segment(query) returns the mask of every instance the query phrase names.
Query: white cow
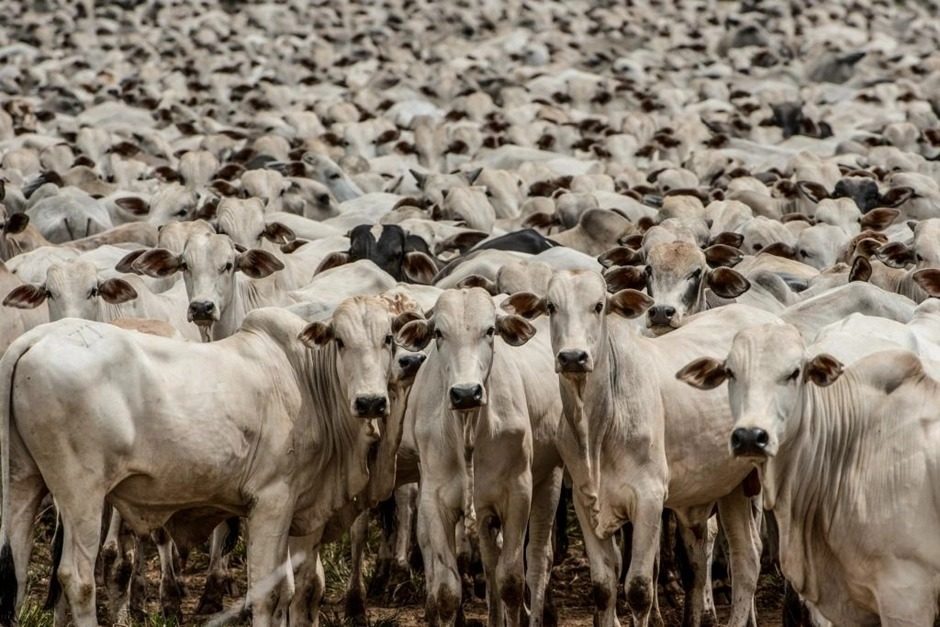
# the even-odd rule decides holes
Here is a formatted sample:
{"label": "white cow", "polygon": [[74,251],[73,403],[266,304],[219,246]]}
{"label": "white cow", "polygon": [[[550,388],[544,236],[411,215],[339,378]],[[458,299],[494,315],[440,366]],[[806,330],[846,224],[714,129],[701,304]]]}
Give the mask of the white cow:
{"label": "white cow", "polygon": [[724,362],[708,356],[691,362],[676,375],[696,388],[711,390],[729,380],[728,394],[734,416],[729,446],[736,458],[750,461],[759,468],[764,491],[764,507],[774,512],[779,528],[781,565],[785,576],[806,601],[835,624],[870,625],[931,625],[937,615],[940,586],[940,547],[928,540],[940,532],[940,512],[935,499],[940,442],[940,384],[928,375],[918,357],[906,351],[882,351],[864,358],[847,369],[831,355],[807,353],[800,331],[789,324],[771,324],[743,330],[737,335]]}

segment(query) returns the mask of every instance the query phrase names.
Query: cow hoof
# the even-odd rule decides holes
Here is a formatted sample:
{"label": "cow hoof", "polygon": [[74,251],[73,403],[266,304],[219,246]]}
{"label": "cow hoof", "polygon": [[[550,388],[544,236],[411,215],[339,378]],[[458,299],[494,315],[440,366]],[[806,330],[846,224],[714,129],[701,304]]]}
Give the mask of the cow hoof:
{"label": "cow hoof", "polygon": [[368,586],[367,594],[369,598],[379,597],[387,593],[389,588],[393,583],[391,577],[393,562],[389,559],[382,559],[377,562],[371,579]]}
{"label": "cow hoof", "polygon": [[702,627],[716,627],[719,623],[716,613],[713,609],[709,609],[704,612],[702,620]]}
{"label": "cow hoof", "polygon": [[230,583],[225,576],[214,574],[210,574],[206,582],[205,588],[196,610],[196,614],[202,616],[216,614],[223,611],[225,591],[230,588]]}
{"label": "cow hoof", "polygon": [[345,616],[347,625],[352,625],[356,627],[364,627],[368,624],[365,605],[364,594],[363,590],[352,590],[347,593],[345,600]]}

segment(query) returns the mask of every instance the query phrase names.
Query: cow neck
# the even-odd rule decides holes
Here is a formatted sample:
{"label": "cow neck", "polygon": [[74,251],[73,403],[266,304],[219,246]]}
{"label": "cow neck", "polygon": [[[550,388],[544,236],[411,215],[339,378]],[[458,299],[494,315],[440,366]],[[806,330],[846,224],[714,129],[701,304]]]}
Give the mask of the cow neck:
{"label": "cow neck", "polygon": [[828,567],[817,569],[813,565],[829,563],[834,566],[838,561],[827,541],[836,511],[830,505],[838,501],[840,492],[853,490],[855,486],[850,485],[860,452],[858,445],[867,427],[865,417],[858,410],[857,396],[863,392],[849,372],[827,388],[820,388],[812,384],[802,384],[794,408],[786,420],[787,429],[776,455],[763,468],[764,508],[774,511],[780,531],[780,554],[785,573],[800,593],[811,599],[817,599]]}
{"label": "cow neck", "polygon": [[213,325],[212,336],[213,340],[223,339],[233,334],[240,328],[248,312],[271,304],[271,295],[276,288],[273,284],[236,276],[232,299],[228,306],[221,313],[219,321]]}

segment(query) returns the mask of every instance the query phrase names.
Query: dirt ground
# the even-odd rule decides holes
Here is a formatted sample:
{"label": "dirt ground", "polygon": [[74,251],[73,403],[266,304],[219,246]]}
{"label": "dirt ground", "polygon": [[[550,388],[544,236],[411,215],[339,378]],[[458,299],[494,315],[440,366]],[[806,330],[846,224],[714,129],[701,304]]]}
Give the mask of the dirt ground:
{"label": "dirt ground", "polygon": [[[573,626],[592,625],[590,573],[578,532],[574,530],[566,558],[553,570],[553,587],[560,625]],[[370,596],[368,603],[369,625],[377,627],[410,627],[424,624],[422,575],[414,574],[410,580],[398,584],[394,590]],[[46,596],[50,567],[50,551],[53,528],[51,516],[47,513],[36,529],[36,546],[31,564],[27,601],[21,615],[21,626],[26,627],[44,627],[52,624],[52,613],[41,609]],[[321,625],[332,627],[346,624],[343,612],[343,590],[349,570],[349,545],[345,542],[327,548],[323,553],[327,582],[326,604],[321,615]],[[183,606],[183,625],[205,625],[209,619],[194,614],[205,580],[207,557],[201,550],[193,550],[183,571],[187,594]],[[774,627],[781,625],[782,581],[777,575],[765,573],[761,577],[756,600],[759,626]],[[158,598],[159,564],[154,547],[145,545],[146,603],[147,616],[134,623],[151,627],[176,624],[175,620],[166,620],[160,614]],[[659,597],[664,622],[667,627],[680,625],[682,617],[681,601],[660,586]],[[474,598],[464,605],[468,624],[485,625],[486,607],[482,599]],[[245,589],[244,544],[240,541],[232,559],[238,590],[243,593]],[[715,597],[719,620],[723,622],[729,613],[729,596],[717,589]],[[107,591],[98,585],[99,617],[103,625],[111,625],[105,605]],[[618,612],[624,625],[629,625],[628,613],[621,597]],[[236,615],[240,601],[235,597],[228,597],[225,604]],[[371,559],[367,565],[367,586],[372,567]],[[243,624],[236,619],[225,624]]]}

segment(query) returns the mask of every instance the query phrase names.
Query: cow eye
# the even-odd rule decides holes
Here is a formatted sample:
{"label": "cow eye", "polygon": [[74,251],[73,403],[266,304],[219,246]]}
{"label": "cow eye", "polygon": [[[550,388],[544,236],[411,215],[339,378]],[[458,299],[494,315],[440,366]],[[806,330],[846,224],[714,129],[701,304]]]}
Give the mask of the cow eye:
{"label": "cow eye", "polygon": [[795,381],[799,375],[800,371],[797,367],[786,379],[787,383]]}
{"label": "cow eye", "polygon": [[333,172],[328,175],[328,179],[334,180],[339,179],[342,175],[338,172]]}
{"label": "cow eye", "polygon": [[556,307],[554,303],[550,302],[547,302],[545,306],[547,311],[549,315],[553,315],[556,311]]}
{"label": "cow eye", "polygon": [[184,208],[173,214],[176,217],[184,217],[189,213],[188,209]]}
{"label": "cow eye", "polygon": [[810,255],[808,253],[805,249],[801,249],[799,252],[799,254],[802,258],[806,258]]}
{"label": "cow eye", "polygon": [[443,335],[441,331],[435,328],[434,333],[434,338],[437,340],[441,340],[443,339]]}
{"label": "cow eye", "polygon": [[391,346],[393,342],[393,338],[392,334],[387,334],[384,339],[384,342],[386,346]]}
{"label": "cow eye", "polygon": [[90,289],[88,293],[88,298],[94,298],[98,296],[99,291],[97,286],[95,286]]}
{"label": "cow eye", "polygon": [[334,339],[336,346],[339,350],[341,350],[345,347],[344,343],[340,338],[336,337]]}
{"label": "cow eye", "polygon": [[221,271],[222,273],[226,273],[231,271],[232,270],[234,266],[232,262],[227,262],[223,267]]}
{"label": "cow eye", "polygon": [[321,204],[328,204],[329,202],[329,196],[325,194],[322,194],[317,196],[317,202]]}
{"label": "cow eye", "polygon": [[924,257],[920,254],[918,252],[915,256],[917,262],[922,262],[924,261]]}
{"label": "cow eye", "polygon": [[189,265],[184,262],[181,262],[179,265],[179,269],[182,271],[187,271],[189,270],[188,266]]}
{"label": "cow eye", "polygon": [[603,302],[599,302],[595,304],[594,308],[593,308],[595,313],[599,314],[600,313],[604,310],[604,304]]}
{"label": "cow eye", "polygon": [[694,280],[698,279],[701,275],[702,271],[701,268],[698,268],[692,272],[688,277],[688,280]]}
{"label": "cow eye", "polygon": [[486,336],[489,337],[493,337],[495,334],[495,330],[496,332],[495,326],[490,326],[486,331]]}

